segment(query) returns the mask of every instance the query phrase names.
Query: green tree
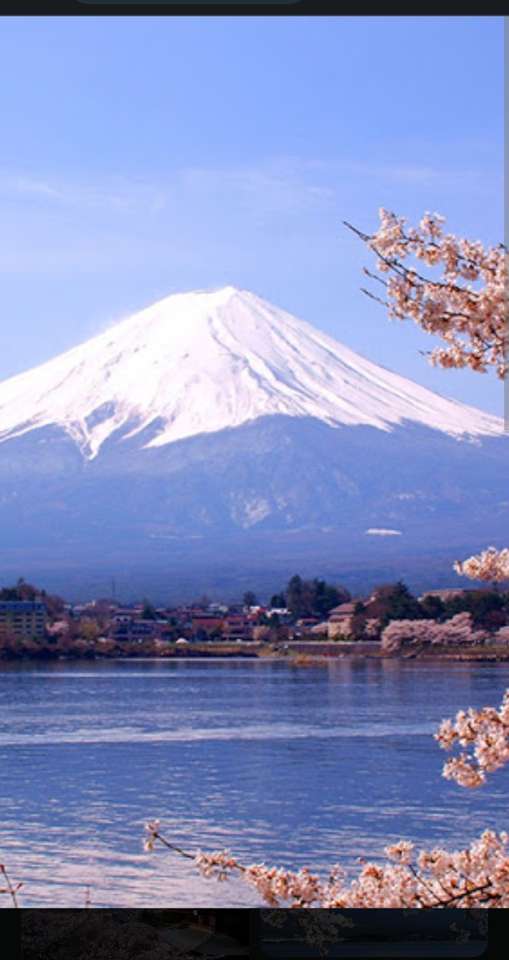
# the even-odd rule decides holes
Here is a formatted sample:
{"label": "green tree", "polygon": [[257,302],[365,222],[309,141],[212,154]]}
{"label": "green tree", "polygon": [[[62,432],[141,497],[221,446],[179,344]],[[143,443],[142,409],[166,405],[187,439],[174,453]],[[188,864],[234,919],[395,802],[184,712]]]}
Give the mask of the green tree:
{"label": "green tree", "polygon": [[444,602],[439,596],[429,595],[420,601],[420,605],[423,617],[441,621],[444,617],[446,608]]}
{"label": "green tree", "polygon": [[444,603],[444,617],[448,619],[460,612],[466,611],[471,613],[473,623],[480,627],[486,627],[504,624],[509,616],[509,597],[496,591],[486,590],[468,590],[462,595],[451,598]]}
{"label": "green tree", "polygon": [[391,620],[410,619],[420,619],[423,615],[421,606],[417,599],[412,595],[406,584],[402,581],[398,581],[397,583],[385,585],[375,590],[376,604],[381,621],[382,630]]}
{"label": "green tree", "polygon": [[286,598],[284,593],[278,593],[273,595],[270,600],[270,607],[282,609],[286,607]]}
{"label": "green tree", "polygon": [[312,612],[325,617],[333,608],[350,599],[350,593],[341,587],[337,588],[323,580],[315,578],[312,582],[312,593],[311,604]]}
{"label": "green tree", "polygon": [[311,580],[303,580],[299,575],[295,575],[289,580],[284,597],[276,594],[271,601],[273,606],[286,605],[294,617],[310,616],[314,615],[325,617],[335,607],[342,603],[350,600],[350,593],[342,586],[336,587],[319,578]]}
{"label": "green tree", "polygon": [[295,575],[289,580],[286,591],[286,606],[294,617],[302,616],[305,612],[304,585],[302,578],[299,575]]}

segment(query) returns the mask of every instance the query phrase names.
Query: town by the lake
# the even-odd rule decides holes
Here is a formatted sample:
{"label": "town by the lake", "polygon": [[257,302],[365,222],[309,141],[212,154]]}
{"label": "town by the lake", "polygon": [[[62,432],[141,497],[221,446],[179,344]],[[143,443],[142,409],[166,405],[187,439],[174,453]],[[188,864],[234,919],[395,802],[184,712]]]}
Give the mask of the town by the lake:
{"label": "town by the lake", "polygon": [[250,590],[236,602],[213,602],[204,596],[189,604],[156,605],[146,598],[138,602],[124,603],[112,598],[96,598],[81,602],[69,602],[21,579],[13,586],[0,588],[0,659],[110,658],[137,657],[251,657],[286,656],[303,665],[317,658],[340,656],[446,656],[450,658],[509,659],[509,594],[496,587],[469,588],[457,587],[430,589],[416,597],[402,581],[380,585],[364,595],[352,597],[348,590],[319,579],[307,580],[295,574],[283,589],[263,602]]}

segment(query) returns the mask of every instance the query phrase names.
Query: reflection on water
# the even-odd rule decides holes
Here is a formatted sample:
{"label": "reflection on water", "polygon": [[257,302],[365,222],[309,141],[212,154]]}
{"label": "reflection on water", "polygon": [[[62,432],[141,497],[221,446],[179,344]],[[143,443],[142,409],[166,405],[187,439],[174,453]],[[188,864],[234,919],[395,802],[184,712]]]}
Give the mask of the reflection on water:
{"label": "reflection on water", "polygon": [[144,821],[158,816],[168,837],[191,850],[228,847],[243,861],[263,860],[298,867],[308,863],[325,871],[335,862],[380,854],[385,843],[404,836],[417,841],[462,846],[485,827],[507,828],[506,811],[509,771],[501,770],[481,792],[466,791],[440,777],[445,756],[431,736],[441,719],[466,706],[498,705],[509,680],[509,666],[502,664],[434,664],[363,661],[335,662],[323,667],[296,668],[279,661],[190,661],[171,663],[159,661],[3,665],[0,669],[0,852],[14,878],[24,880],[24,906],[83,905],[86,887],[90,886],[93,906],[255,905],[256,896],[236,883],[220,884],[197,877],[192,866],[161,851],[148,856],[142,849]]}

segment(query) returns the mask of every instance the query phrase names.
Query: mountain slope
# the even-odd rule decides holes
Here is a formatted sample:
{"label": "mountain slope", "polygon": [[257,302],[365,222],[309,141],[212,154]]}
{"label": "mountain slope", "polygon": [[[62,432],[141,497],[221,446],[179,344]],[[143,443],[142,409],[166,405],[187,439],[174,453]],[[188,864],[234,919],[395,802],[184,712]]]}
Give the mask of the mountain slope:
{"label": "mountain slope", "polygon": [[50,362],[0,384],[0,582],[22,575],[65,593],[105,592],[113,575],[124,597],[156,592],[159,598],[197,595],[205,590],[223,596],[246,589],[274,591],[295,571],[339,579],[355,590],[401,576],[420,588],[451,584],[451,561],[492,543],[503,546],[509,533],[508,437],[500,419],[437,395],[365,359],[308,325],[249,293],[227,288],[219,291],[171,296]]}
{"label": "mountain slope", "polygon": [[[322,575],[361,591],[381,582],[402,578],[417,589],[455,585],[451,562],[488,545],[505,546],[509,532],[508,441],[494,437],[472,445],[427,428],[401,426],[388,433],[372,427],[331,427],[315,419],[269,416],[236,428],[190,438],[160,447],[141,450],[136,436],[121,444],[108,440],[97,458],[84,459],[73,441],[57,428],[41,428],[0,445],[0,584],[21,575],[72,596],[106,595],[114,575],[120,596],[166,598],[240,595],[245,588],[272,593],[296,571],[308,576]],[[400,531],[391,537],[367,532],[389,529]]]}
{"label": "mountain slope", "polygon": [[227,287],[217,291],[173,295],[132,316],[102,334],[47,363],[0,384],[0,442],[46,426],[57,426],[73,439],[85,457],[92,460],[111,436],[127,439],[148,432],[147,447],[157,447],[197,435],[233,428],[265,416],[311,417],[333,426],[372,426],[385,432],[406,421],[459,437],[501,436],[503,427],[500,419],[440,396],[361,357],[323,333],[248,292]]}

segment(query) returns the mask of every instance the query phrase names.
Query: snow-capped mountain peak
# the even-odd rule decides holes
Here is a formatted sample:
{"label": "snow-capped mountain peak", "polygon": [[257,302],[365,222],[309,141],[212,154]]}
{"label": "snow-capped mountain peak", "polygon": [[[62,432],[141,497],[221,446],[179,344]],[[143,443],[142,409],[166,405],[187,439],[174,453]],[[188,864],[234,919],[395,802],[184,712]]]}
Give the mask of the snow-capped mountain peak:
{"label": "snow-capped mountain peak", "polygon": [[73,437],[86,457],[95,458],[105,440],[118,430],[124,438],[133,436],[155,423],[158,430],[146,446],[161,446],[199,434],[233,428],[266,415],[316,418],[330,425],[368,425],[387,431],[408,420],[459,437],[503,434],[503,421],[476,409],[442,397],[367,360],[320,331],[247,291],[228,286],[216,290],[173,294],[122,321],[105,332],[46,363],[0,384],[0,442],[43,426],[57,425]]}

